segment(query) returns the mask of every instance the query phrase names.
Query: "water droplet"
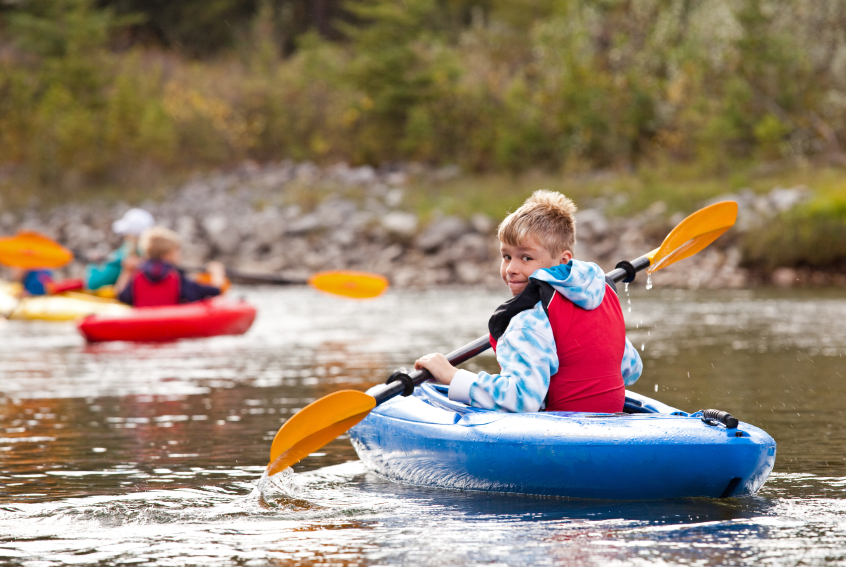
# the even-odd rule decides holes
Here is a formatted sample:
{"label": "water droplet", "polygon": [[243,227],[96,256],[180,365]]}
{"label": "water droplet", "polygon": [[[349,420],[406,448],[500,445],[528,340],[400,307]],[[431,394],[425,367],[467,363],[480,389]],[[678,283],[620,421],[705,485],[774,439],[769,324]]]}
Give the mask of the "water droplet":
{"label": "water droplet", "polygon": [[645,349],[645,343],[642,343],[641,350],[644,351]]}
{"label": "water droplet", "polygon": [[646,290],[651,290],[652,288],[652,278],[651,273],[648,273],[647,276],[647,280],[646,287],[645,285]]}
{"label": "water droplet", "polygon": [[629,284],[630,283],[626,282],[624,284],[624,290],[627,294],[628,292]]}
{"label": "water droplet", "polygon": [[654,391],[657,392],[658,392],[658,384],[655,384]]}

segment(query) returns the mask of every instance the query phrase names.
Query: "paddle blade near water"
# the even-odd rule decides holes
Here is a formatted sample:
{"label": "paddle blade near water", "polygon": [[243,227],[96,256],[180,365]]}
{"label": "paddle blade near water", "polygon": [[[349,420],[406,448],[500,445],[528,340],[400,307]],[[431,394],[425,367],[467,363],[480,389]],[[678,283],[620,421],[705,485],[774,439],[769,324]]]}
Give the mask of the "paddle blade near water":
{"label": "paddle blade near water", "polygon": [[73,258],[72,252],[45,236],[35,232],[20,232],[16,236],[0,238],[0,263],[13,267],[25,269],[50,269],[62,267],[70,262]]}
{"label": "paddle blade near water", "polygon": [[711,205],[697,211],[686,218],[670,232],[659,248],[647,254],[650,264],[646,271],[651,273],[666,267],[680,260],[690,257],[705,248],[735,224],[738,210],[738,204],[732,200]]}
{"label": "paddle blade near water", "polygon": [[382,276],[368,273],[351,271],[330,271],[318,273],[309,278],[308,283],[315,288],[326,293],[357,299],[370,299],[380,295],[388,288],[388,280]]}
{"label": "paddle blade near water", "polygon": [[367,416],[376,405],[374,397],[359,391],[351,390],[343,390],[326,396],[310,404],[291,417],[278,431],[271,446],[267,475],[269,476],[288,468],[350,429]]}

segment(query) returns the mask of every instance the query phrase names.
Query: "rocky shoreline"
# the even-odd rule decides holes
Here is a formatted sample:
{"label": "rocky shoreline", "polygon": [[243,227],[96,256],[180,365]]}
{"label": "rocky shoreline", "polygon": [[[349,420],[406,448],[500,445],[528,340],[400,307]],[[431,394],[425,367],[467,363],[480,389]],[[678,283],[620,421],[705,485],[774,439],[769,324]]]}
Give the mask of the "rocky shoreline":
{"label": "rocky shoreline", "polygon": [[[239,271],[299,278],[320,270],[352,269],[384,274],[396,288],[418,288],[443,285],[501,286],[496,228],[499,221],[479,213],[468,219],[435,214],[424,224],[416,213],[403,206],[411,179],[445,180],[460,174],[456,167],[429,169],[412,163],[378,170],[368,166],[350,167],[342,163],[324,168],[288,160],[261,166],[249,162],[232,171],[199,176],[170,192],[167,199],[139,204],[154,215],[158,223],[176,230],[183,239],[183,264],[198,266],[209,260],[219,260]],[[828,276],[782,268],[774,272],[771,279],[755,276],[742,267],[741,239],[746,232],[810,198],[811,191],[802,186],[788,189],[777,188],[762,196],[746,190],[712,200],[734,199],[741,205],[738,221],[732,232],[698,255],[656,274],[654,285],[684,288],[740,288],[762,283],[781,285],[840,283]],[[609,218],[602,200],[579,204],[577,258],[594,261],[608,271],[621,259],[632,259],[656,247],[683,215],[667,216],[667,205],[659,201],[632,218]],[[121,241],[109,228],[131,205],[124,203],[109,205],[94,203],[62,205],[45,211],[32,208],[16,215],[7,211],[0,216],[0,227],[5,234],[31,229],[46,234],[74,251],[87,251],[81,256],[104,256]],[[86,258],[79,258],[62,271],[68,277],[81,275]]]}

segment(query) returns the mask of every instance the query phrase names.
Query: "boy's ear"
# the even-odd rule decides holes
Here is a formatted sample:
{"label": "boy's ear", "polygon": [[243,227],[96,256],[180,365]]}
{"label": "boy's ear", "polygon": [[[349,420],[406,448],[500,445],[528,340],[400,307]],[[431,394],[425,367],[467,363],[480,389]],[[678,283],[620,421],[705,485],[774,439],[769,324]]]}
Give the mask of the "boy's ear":
{"label": "boy's ear", "polygon": [[571,259],[572,261],[573,256],[572,252],[569,250],[564,250],[561,254],[559,258],[559,264],[566,264],[570,262]]}

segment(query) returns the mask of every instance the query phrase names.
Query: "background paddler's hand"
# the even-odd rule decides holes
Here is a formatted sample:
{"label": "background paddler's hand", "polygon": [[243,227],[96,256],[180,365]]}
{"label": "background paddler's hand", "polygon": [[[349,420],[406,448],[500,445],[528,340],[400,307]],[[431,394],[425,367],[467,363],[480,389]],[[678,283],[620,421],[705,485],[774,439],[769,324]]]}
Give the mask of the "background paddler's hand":
{"label": "background paddler's hand", "polygon": [[133,254],[129,254],[121,260],[121,269],[131,273],[138,269],[142,262],[141,258]]}
{"label": "background paddler's hand", "polygon": [[222,289],[226,283],[226,274],[224,265],[220,262],[216,261],[211,261],[206,264],[206,270],[210,277],[210,285]]}
{"label": "background paddler's hand", "polygon": [[435,353],[423,356],[415,362],[415,370],[427,369],[436,380],[444,384],[449,385],[457,371],[457,370],[448,360],[443,354]]}

